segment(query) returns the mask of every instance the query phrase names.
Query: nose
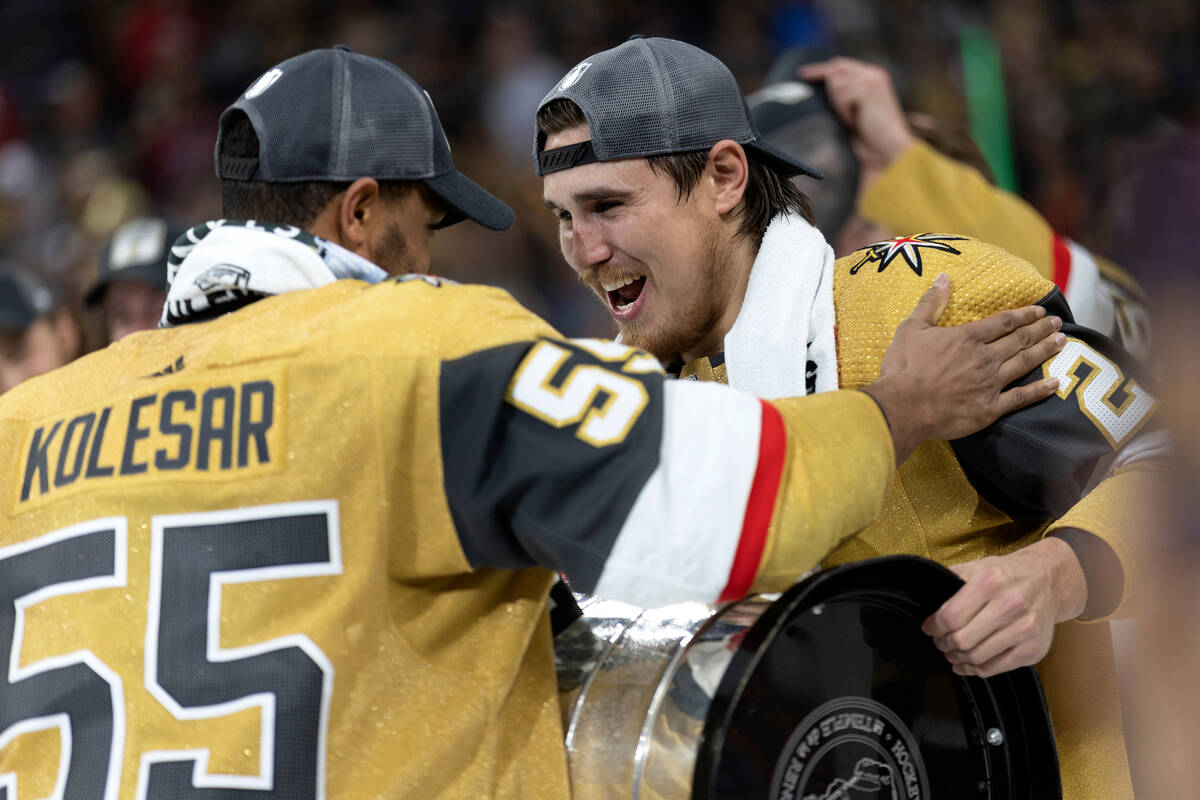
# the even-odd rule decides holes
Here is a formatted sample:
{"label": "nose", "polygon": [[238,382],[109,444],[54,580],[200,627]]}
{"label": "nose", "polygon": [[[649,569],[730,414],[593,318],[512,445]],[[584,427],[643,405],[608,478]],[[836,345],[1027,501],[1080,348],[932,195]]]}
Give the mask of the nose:
{"label": "nose", "polygon": [[571,229],[562,231],[562,247],[564,255],[573,268],[580,272],[604,263],[612,257],[612,249],[604,232],[602,226],[586,221],[575,220]]}

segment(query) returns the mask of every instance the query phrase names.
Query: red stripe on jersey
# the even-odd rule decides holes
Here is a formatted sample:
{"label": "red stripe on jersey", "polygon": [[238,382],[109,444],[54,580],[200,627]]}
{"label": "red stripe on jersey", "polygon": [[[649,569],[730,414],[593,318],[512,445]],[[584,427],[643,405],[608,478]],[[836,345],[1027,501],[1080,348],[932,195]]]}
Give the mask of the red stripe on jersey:
{"label": "red stripe on jersey", "polygon": [[786,452],[786,435],[781,415],[771,404],[761,400],[762,416],[758,463],[748,499],[738,546],[731,566],[729,579],[719,598],[721,602],[741,599],[749,592],[760,565],[777,496]]}
{"label": "red stripe on jersey", "polygon": [[1065,294],[1071,271],[1071,254],[1066,240],[1054,233],[1053,238],[1053,281]]}

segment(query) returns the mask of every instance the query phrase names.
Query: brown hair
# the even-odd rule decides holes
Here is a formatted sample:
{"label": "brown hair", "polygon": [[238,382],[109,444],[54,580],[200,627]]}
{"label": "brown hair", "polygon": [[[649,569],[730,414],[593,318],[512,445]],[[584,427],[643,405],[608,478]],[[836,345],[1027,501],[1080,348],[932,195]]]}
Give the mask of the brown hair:
{"label": "brown hair", "polygon": [[[745,194],[733,213],[740,221],[737,236],[752,239],[758,246],[771,220],[781,213],[790,212],[799,215],[811,224],[816,223],[807,198],[789,179],[746,151],[749,173]],[[678,200],[688,198],[701,177],[708,160],[709,151],[692,151],[646,157],[650,167],[654,172],[668,175],[674,182]],[[588,124],[582,110],[573,102],[563,97],[549,103],[537,112],[538,148],[543,148],[547,136],[576,126]]]}

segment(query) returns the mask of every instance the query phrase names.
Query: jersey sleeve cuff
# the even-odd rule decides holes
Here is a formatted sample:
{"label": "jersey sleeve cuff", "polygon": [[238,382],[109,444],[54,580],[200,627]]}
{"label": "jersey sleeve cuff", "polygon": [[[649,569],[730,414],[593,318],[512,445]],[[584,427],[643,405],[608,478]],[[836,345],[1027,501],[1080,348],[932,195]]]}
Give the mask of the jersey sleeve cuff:
{"label": "jersey sleeve cuff", "polygon": [[[1094,608],[1091,596],[1093,578],[1088,574],[1089,600],[1081,621],[1090,622],[1104,621],[1113,617],[1125,617],[1133,613],[1140,588],[1137,551],[1133,544],[1142,525],[1143,513],[1141,503],[1145,501],[1149,484],[1155,473],[1149,469],[1127,468],[1106,479],[1045,530],[1045,535],[1062,534],[1070,529],[1077,529],[1099,539],[1094,545],[1105,544],[1120,568],[1122,589],[1114,601],[1110,598],[1100,605],[1107,605],[1108,609]],[[1081,558],[1086,574],[1089,565]]]}

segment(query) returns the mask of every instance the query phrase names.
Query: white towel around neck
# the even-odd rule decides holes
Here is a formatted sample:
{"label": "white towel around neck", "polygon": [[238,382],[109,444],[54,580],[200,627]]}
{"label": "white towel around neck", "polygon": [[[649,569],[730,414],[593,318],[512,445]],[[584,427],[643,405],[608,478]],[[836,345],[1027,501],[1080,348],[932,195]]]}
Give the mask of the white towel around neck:
{"label": "white towel around neck", "polygon": [[811,360],[816,366],[816,393],[838,388],[838,377],[833,296],[833,252],[819,231],[805,220],[795,215],[782,215],[773,219],[765,233],[750,275],[746,295],[737,318],[724,340],[727,377],[731,386],[765,399],[806,395],[806,366]]}

